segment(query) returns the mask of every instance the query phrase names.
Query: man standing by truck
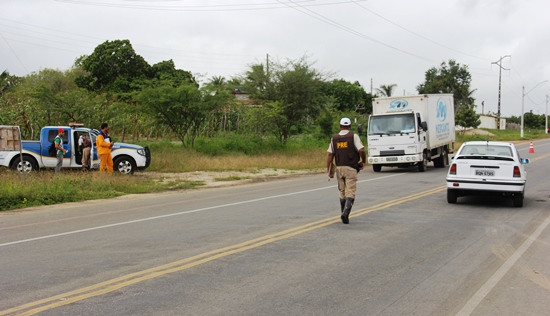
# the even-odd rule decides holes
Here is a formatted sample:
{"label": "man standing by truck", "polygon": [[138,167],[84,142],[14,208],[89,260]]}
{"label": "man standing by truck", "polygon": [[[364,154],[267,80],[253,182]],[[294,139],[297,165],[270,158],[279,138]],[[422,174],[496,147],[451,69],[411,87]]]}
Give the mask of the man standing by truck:
{"label": "man standing by truck", "polygon": [[108,132],[109,128],[107,123],[102,123],[101,130],[98,135],[96,139],[96,144],[98,153],[100,160],[100,165],[99,172],[102,173],[106,170],[104,169],[107,168],[109,173],[113,173],[113,162],[111,154],[111,149],[114,143],[110,138]]}
{"label": "man standing by truck", "polygon": [[57,150],[56,154],[57,162],[55,169],[55,172],[58,173],[60,172],[63,162],[63,157],[66,153],[68,151],[63,148],[63,138],[65,134],[65,132],[63,128],[59,128],[58,130],[58,134],[55,139],[54,141],[55,145],[55,147]]}
{"label": "man standing by truck", "polygon": [[342,118],[340,122],[340,133],[334,135],[328,148],[327,167],[330,179],[334,177],[334,171],[330,169],[334,168],[333,159],[336,165],[336,175],[338,182],[338,186],[340,198],[341,212],[341,219],[344,224],[349,224],[349,215],[355,199],[355,195],[358,172],[364,168],[366,160],[366,154],[362,143],[358,135],[350,131],[351,127],[351,120],[348,118]]}

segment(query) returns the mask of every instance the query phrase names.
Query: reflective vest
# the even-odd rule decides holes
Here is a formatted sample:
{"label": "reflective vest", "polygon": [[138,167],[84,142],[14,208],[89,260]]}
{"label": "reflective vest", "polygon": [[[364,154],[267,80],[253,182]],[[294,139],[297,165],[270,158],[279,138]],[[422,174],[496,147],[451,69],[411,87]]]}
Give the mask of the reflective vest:
{"label": "reflective vest", "polygon": [[359,153],[356,148],[354,142],[354,133],[350,131],[345,135],[335,134],[332,138],[332,144],[333,152],[335,159],[335,164],[338,166],[348,166],[353,167],[357,165],[360,161],[360,157]]}

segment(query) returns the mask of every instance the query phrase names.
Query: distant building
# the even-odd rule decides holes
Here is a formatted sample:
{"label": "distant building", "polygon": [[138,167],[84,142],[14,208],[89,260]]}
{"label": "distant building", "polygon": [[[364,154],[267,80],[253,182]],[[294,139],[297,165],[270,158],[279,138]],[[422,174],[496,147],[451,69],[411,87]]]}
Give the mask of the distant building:
{"label": "distant building", "polygon": [[[481,124],[477,127],[480,128],[493,129],[497,129],[498,125],[498,118],[495,114],[488,113],[488,114],[480,116]],[[502,130],[506,129],[506,118],[501,117],[500,120],[500,129]]]}

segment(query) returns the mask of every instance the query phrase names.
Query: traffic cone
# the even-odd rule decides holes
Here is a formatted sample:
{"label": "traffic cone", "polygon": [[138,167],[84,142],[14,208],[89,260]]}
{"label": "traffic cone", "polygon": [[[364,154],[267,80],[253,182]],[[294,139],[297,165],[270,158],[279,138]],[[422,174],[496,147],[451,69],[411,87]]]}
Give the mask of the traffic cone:
{"label": "traffic cone", "polygon": [[534,149],[533,142],[530,142],[529,153],[534,154]]}

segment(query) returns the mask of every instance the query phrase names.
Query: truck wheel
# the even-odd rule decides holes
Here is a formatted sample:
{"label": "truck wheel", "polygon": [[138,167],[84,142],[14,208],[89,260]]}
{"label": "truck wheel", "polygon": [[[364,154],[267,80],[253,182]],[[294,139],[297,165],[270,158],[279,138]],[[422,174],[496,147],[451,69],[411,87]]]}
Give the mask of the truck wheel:
{"label": "truck wheel", "polygon": [[447,150],[444,148],[442,148],[442,151],[439,157],[433,160],[434,162],[434,167],[439,168],[444,168],[447,164],[448,166],[448,157]]}
{"label": "truck wheel", "polygon": [[418,168],[419,172],[423,172],[426,171],[427,165],[427,158],[425,152],[423,155],[423,159],[422,161],[418,163]]}
{"label": "truck wheel", "polygon": [[437,168],[443,168],[444,166],[443,155],[440,155],[440,156],[436,158],[433,160],[434,164],[434,167]]}
{"label": "truck wheel", "polygon": [[457,192],[454,190],[448,189],[447,192],[447,202],[451,204],[455,204],[457,201]]}
{"label": "truck wheel", "polygon": [[523,207],[524,195],[522,193],[518,193],[513,196],[513,205],[516,207]]}
{"label": "truck wheel", "polygon": [[374,172],[380,172],[382,167],[381,165],[373,164],[372,167]]}
{"label": "truck wheel", "polygon": [[136,165],[133,159],[129,157],[125,156],[121,157],[117,157],[114,162],[114,170],[124,174],[132,174],[134,173],[136,169]]}
{"label": "truck wheel", "polygon": [[16,156],[14,160],[12,165],[12,169],[17,171],[22,172],[28,173],[32,171],[38,171],[38,165],[34,158],[30,158],[26,156],[23,156],[23,162],[21,162],[20,156]]}

